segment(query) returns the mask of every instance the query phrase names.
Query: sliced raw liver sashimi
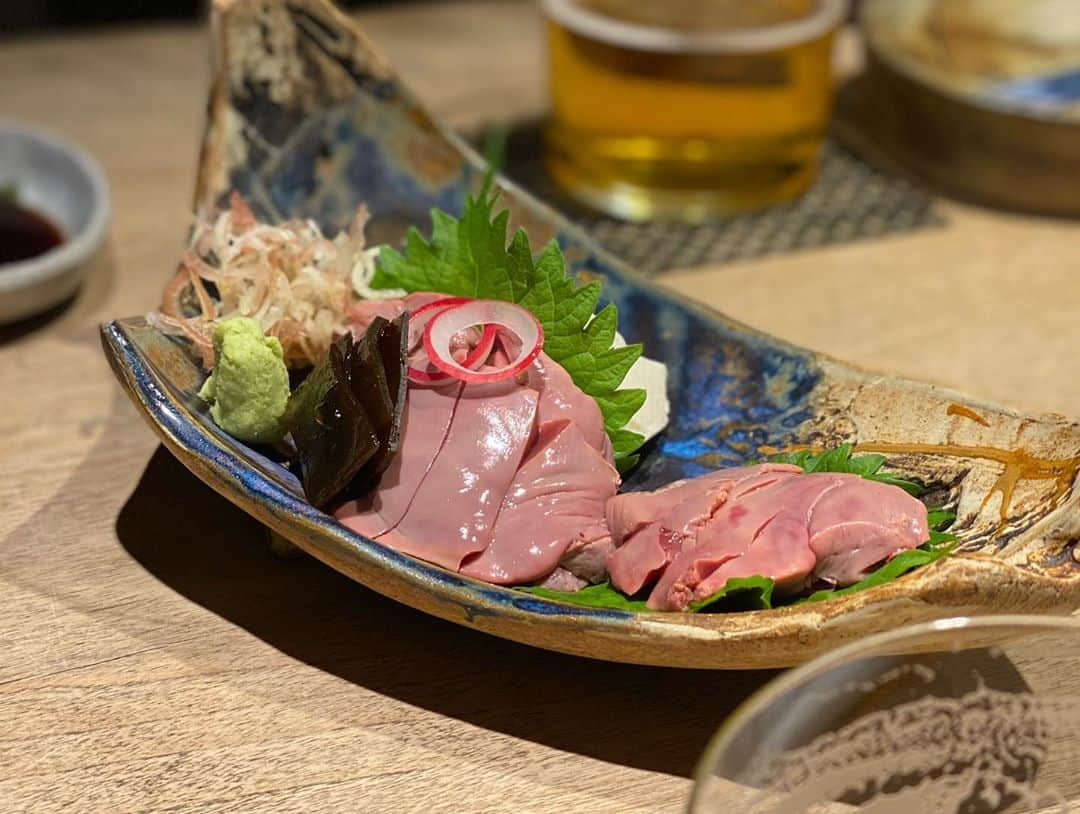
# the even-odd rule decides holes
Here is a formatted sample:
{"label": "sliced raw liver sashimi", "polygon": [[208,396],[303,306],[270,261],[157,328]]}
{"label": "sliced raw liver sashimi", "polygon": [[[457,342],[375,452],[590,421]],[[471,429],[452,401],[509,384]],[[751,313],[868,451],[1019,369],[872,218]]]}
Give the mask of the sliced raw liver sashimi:
{"label": "sliced raw liver sashimi", "polygon": [[848,474],[818,473],[784,478],[771,485],[738,497],[734,495],[701,526],[693,543],[686,541],[650,594],[649,606],[655,609],[683,609],[692,601],[704,599],[723,587],[730,578],[757,575],[773,578],[778,593],[796,591],[815,579],[827,579],[841,586],[855,582],[871,567],[902,551],[921,545],[928,537],[925,506],[899,489]]}
{"label": "sliced raw liver sashimi", "polygon": [[874,566],[902,551],[919,546],[929,538],[925,508],[920,501],[896,487],[860,478],[845,480],[841,487],[826,494],[815,506],[809,528],[809,542],[816,558],[813,576],[815,580],[847,585],[858,581]]}
{"label": "sliced raw liver sashimi", "polygon": [[[793,475],[769,486],[725,502],[699,529],[693,541],[686,541],[657,583],[648,600],[649,606],[655,609],[683,609],[691,600],[704,598],[710,594],[697,590],[700,583],[713,584],[709,577],[731,560],[740,557],[759,544],[757,539],[760,533],[762,550],[754,553],[757,561],[764,569],[755,573],[777,579],[787,585],[804,578],[814,566],[813,553],[810,549],[808,527],[813,506],[827,492],[838,487],[845,476],[830,474]],[[792,560],[793,547],[791,537],[794,525],[800,525],[802,554]],[[780,529],[784,545],[777,546],[769,527],[778,517],[782,521],[773,531]]]}
{"label": "sliced raw liver sashimi", "polygon": [[609,537],[604,516],[605,503],[616,493],[619,482],[617,471],[587,442],[577,422],[560,419],[542,424],[536,441],[507,490],[487,548],[466,562],[460,570],[463,574],[498,584],[533,582],[551,574],[572,542],[587,546],[604,543]]}
{"label": "sliced raw liver sashimi", "polygon": [[605,533],[601,535],[586,535],[573,541],[559,560],[560,567],[586,583],[598,583],[608,579],[607,559],[615,550],[615,546],[607,530],[606,521],[597,527]]}
{"label": "sliced raw liver sashimi", "polygon": [[611,583],[619,590],[629,595],[635,594],[658,577],[678,552],[674,537],[664,533],[659,524],[654,524],[632,536],[627,543],[611,552],[606,559],[606,565]]}
{"label": "sliced raw liver sashimi", "polygon": [[567,418],[577,424],[586,443],[610,461],[612,452],[609,438],[604,428],[603,416],[597,402],[578,387],[564,368],[542,352],[528,369],[527,385],[540,392],[540,402],[538,408],[538,424]]}
{"label": "sliced raw liver sashimi", "polygon": [[766,463],[751,466],[720,469],[692,479],[679,480],[651,492],[629,492],[618,495],[608,505],[606,514],[613,538],[618,544],[651,523],[660,521],[673,509],[688,498],[704,492],[717,482],[731,483],[768,472],[795,474],[803,473],[799,467],[787,464]]}
{"label": "sliced raw liver sashimi", "polygon": [[607,566],[613,586],[628,594],[634,594],[658,577],[688,539],[693,539],[698,528],[729,499],[734,499],[802,472],[798,467],[781,464],[764,464],[755,466],[720,470],[692,480],[680,481],[651,493],[626,493],[609,500],[606,513],[613,538],[620,546],[607,559]]}
{"label": "sliced raw liver sashimi", "polygon": [[[534,436],[538,393],[511,381],[490,385],[466,385],[458,401],[448,435],[401,521],[379,540],[405,552],[456,571],[467,556],[485,549],[489,544],[492,529],[504,497]],[[422,389],[410,389],[410,397]]]}
{"label": "sliced raw liver sashimi", "polygon": [[[770,520],[760,531],[742,555],[725,559],[713,570],[704,567],[707,561],[703,558],[695,563],[702,576],[691,596],[687,593],[686,600],[707,598],[722,588],[732,578],[766,575],[775,581],[774,591],[778,594],[788,593],[804,586],[807,574],[814,568],[815,557],[808,543],[808,535],[805,523],[791,515],[779,514]],[[673,603],[681,608],[685,606],[680,600]]]}
{"label": "sliced raw liver sashimi", "polygon": [[455,383],[441,388],[410,387],[403,413],[399,447],[375,492],[362,500],[346,502],[335,511],[335,517],[349,528],[369,538],[373,539],[395,528],[407,512],[419,488],[445,443],[463,386]]}
{"label": "sliced raw liver sashimi", "polygon": [[[410,384],[398,454],[374,496],[342,506],[335,515],[353,530],[415,556],[456,570],[469,555],[478,555],[490,544],[492,526],[506,497],[509,510],[503,522],[509,529],[514,521],[537,525],[549,539],[535,544],[545,551],[525,568],[509,564],[518,533],[504,535],[486,558],[471,563],[472,571],[506,568],[529,575],[512,581],[531,581],[551,573],[565,553],[569,567],[596,580],[605,576],[603,560],[612,547],[604,518],[604,503],[618,488],[618,476],[611,464],[611,448],[598,404],[577,387],[562,366],[541,354],[521,379],[492,384],[430,388]],[[444,295],[425,292],[401,300],[360,302],[351,310],[355,330],[361,331],[375,315],[391,316],[405,309],[414,310]],[[529,513],[528,504],[543,504],[542,488],[557,492],[548,501],[552,519]],[[514,476],[521,493],[520,506],[506,496]],[[532,444],[540,425],[548,427],[539,443]],[[457,402],[446,404],[448,392]],[[526,455],[532,464],[520,466]]]}

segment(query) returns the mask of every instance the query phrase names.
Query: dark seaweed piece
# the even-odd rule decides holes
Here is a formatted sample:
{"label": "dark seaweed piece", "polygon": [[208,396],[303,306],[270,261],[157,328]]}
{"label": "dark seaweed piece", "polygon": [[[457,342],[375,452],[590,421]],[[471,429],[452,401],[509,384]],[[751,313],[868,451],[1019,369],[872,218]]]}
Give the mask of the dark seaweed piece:
{"label": "dark seaweed piece", "polygon": [[341,493],[378,449],[379,441],[362,406],[354,395],[349,383],[345,358],[349,346],[344,338],[331,345],[327,359],[318,365],[299,388],[291,395],[287,411],[287,423],[297,449],[303,487],[308,500],[316,507],[325,506]]}
{"label": "dark seaweed piece", "polygon": [[394,406],[395,417],[389,441],[390,451],[396,451],[400,433],[401,415],[405,402],[408,382],[406,373],[408,350],[408,328],[409,312],[405,311],[393,322],[394,330],[384,330],[376,336],[375,340],[386,376],[387,387]]}
{"label": "dark seaweed piece", "polygon": [[[302,485],[309,501],[319,509],[339,499],[361,496],[375,486],[396,450],[404,401],[402,390],[406,358],[403,347],[406,324],[404,315],[391,323],[383,319],[375,321],[360,341],[354,341],[350,333],[342,336],[331,345],[327,358],[317,365],[290,397],[285,421],[296,447]],[[382,344],[399,348],[396,355],[382,353]],[[389,385],[391,381],[397,385],[392,391]]]}
{"label": "dark seaweed piece", "polygon": [[306,379],[310,374],[313,369],[311,366],[300,368],[288,368],[290,388],[291,391],[296,390]]}
{"label": "dark seaweed piece", "polygon": [[347,353],[349,384],[353,394],[364,408],[374,430],[381,439],[387,436],[394,416],[394,406],[390,396],[385,372],[376,345],[376,337],[389,327],[390,323],[382,317],[375,317],[361,341],[352,344]]}
{"label": "dark seaweed piece", "polygon": [[393,323],[377,317],[368,328],[353,357],[351,381],[354,394],[366,407],[372,424],[380,438],[380,448],[354,481],[349,490],[352,496],[358,496],[374,488],[382,474],[388,467],[397,449],[407,381],[405,374],[407,350],[407,313],[403,313]]}

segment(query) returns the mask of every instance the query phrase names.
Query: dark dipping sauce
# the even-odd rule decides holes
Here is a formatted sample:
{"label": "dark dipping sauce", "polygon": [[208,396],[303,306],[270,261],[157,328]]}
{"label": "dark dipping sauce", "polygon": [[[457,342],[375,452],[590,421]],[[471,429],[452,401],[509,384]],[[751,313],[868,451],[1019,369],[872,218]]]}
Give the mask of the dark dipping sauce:
{"label": "dark dipping sauce", "polygon": [[0,196],[0,264],[10,263],[35,257],[42,254],[63,242],[63,236],[58,227],[45,217],[7,198]]}

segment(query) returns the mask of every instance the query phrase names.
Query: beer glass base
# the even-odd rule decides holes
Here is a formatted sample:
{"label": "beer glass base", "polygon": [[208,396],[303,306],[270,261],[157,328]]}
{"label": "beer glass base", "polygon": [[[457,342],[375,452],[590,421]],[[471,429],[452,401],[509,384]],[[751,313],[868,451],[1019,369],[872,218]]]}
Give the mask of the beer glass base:
{"label": "beer glass base", "polygon": [[[629,182],[610,175],[598,176],[576,165],[558,153],[549,153],[546,159],[547,172],[562,191],[578,202],[611,216],[631,221],[668,220],[695,223],[741,214],[793,199],[803,193],[817,176],[817,160],[807,161],[800,164],[769,168],[756,173],[757,181],[702,188],[652,186]],[[744,177],[748,175],[745,170],[732,174]]]}

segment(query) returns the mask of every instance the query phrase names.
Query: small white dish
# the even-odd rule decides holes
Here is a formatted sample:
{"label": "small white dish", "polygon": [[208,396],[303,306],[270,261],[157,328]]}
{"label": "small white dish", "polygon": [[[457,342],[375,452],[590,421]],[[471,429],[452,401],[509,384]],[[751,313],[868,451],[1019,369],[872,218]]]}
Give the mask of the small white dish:
{"label": "small white dish", "polygon": [[64,238],[59,245],[35,257],[15,262],[0,264],[0,325],[29,317],[64,301],[77,290],[86,263],[100,247],[106,234],[110,213],[108,189],[104,174],[97,162],[79,147],[47,132],[8,120],[0,120],[0,184],[15,184],[21,204],[45,216],[60,228]]}

